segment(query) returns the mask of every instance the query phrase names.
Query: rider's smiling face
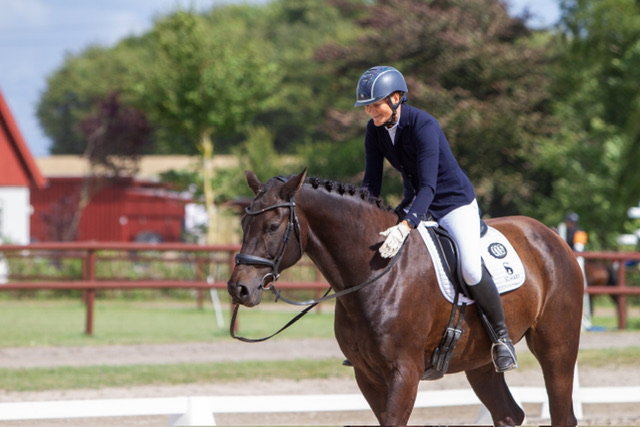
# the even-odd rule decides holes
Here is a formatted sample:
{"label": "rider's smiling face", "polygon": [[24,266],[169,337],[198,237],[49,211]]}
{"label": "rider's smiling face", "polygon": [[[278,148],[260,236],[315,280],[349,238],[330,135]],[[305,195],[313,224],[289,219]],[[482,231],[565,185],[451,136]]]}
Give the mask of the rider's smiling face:
{"label": "rider's smiling face", "polygon": [[[375,103],[366,105],[365,108],[366,113],[373,119],[375,126],[382,126],[392,118],[393,111],[389,104],[386,98]],[[395,104],[399,102],[400,98],[400,94],[396,92],[390,96],[392,104]],[[399,115],[400,111],[400,107],[398,107],[397,114]]]}

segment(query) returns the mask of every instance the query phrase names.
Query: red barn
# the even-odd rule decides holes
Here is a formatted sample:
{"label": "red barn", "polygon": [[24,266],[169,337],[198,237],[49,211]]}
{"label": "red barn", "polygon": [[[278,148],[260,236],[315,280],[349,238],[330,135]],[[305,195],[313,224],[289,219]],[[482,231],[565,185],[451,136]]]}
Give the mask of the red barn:
{"label": "red barn", "polygon": [[30,235],[29,227],[32,210],[30,202],[30,188],[41,188],[45,185],[45,181],[40,172],[21,134],[1,91],[0,93],[0,244],[2,241],[19,244],[28,244]]}
{"label": "red barn", "polygon": [[[85,160],[78,156],[52,156],[37,160],[48,181],[48,186],[43,189],[32,189],[32,204],[35,210],[31,222],[32,237],[33,241],[82,240],[115,241],[153,241],[174,242],[181,241],[185,216],[185,204],[191,202],[191,198],[170,190],[163,184],[148,178],[128,178],[104,181],[93,192],[89,203],[81,213],[75,237],[65,234],[77,208],[84,179],[88,166]],[[165,164],[166,169],[179,168],[187,162],[194,162],[193,158],[175,158],[171,156],[149,156],[142,161]]]}

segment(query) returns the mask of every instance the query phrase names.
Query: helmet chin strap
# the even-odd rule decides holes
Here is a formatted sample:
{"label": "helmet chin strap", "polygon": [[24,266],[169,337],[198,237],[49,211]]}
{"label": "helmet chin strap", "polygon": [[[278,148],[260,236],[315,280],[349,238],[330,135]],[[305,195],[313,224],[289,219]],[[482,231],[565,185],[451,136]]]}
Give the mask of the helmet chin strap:
{"label": "helmet chin strap", "polygon": [[391,95],[386,98],[388,104],[392,110],[392,114],[389,120],[384,123],[384,124],[387,128],[391,128],[396,125],[397,121],[397,111],[398,107],[407,99],[402,94],[400,98],[400,99],[396,104],[392,103],[391,96]]}

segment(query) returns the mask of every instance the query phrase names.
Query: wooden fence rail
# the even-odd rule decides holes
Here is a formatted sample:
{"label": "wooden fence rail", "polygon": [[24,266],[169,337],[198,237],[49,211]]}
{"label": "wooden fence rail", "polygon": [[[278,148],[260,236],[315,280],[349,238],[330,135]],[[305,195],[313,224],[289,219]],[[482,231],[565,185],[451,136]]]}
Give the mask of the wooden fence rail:
{"label": "wooden fence rail", "polygon": [[[87,242],[53,242],[27,245],[0,245],[0,254],[7,258],[76,258],[82,260],[82,278],[72,278],[66,277],[62,280],[51,280],[51,278],[28,276],[28,280],[22,280],[16,275],[9,275],[9,282],[0,285],[0,290],[81,289],[83,293],[86,307],[85,333],[89,335],[93,334],[93,324],[96,290],[107,289],[154,289],[185,288],[198,290],[198,305],[202,307],[203,291],[209,289],[226,289],[226,277],[207,277],[203,265],[207,263],[226,264],[229,273],[235,266],[234,256],[240,249],[240,245],[204,245],[177,243],[144,244],[138,243]],[[176,279],[169,280],[152,278],[130,279],[100,279],[97,274],[97,262],[121,259],[149,262],[155,260],[165,262],[189,262],[196,263],[194,278]],[[620,266],[617,271],[617,286],[597,286],[586,288],[585,292],[589,294],[602,294],[617,295],[618,326],[621,330],[626,328],[626,295],[640,295],[640,286],[627,286],[625,264],[630,261],[640,261],[640,252],[582,252],[577,255],[587,259],[603,260]],[[283,289],[312,290],[320,292],[329,286],[314,265],[314,280],[304,280],[278,281],[278,287]],[[161,253],[158,255],[148,255],[140,256],[140,252]],[[106,252],[121,252],[128,255],[103,254]],[[302,267],[312,265],[307,261]],[[301,268],[297,265],[291,269]]]}
{"label": "wooden fence rail", "polygon": [[[25,245],[0,245],[0,254],[9,259],[26,258],[69,258],[82,260],[82,273],[80,279],[66,277],[62,280],[54,280],[50,278],[29,276],[29,280],[20,280],[20,275],[10,275],[8,283],[0,284],[0,291],[24,290],[82,290],[86,308],[85,325],[85,332],[88,336],[93,334],[95,298],[97,290],[114,289],[174,289],[179,288],[203,291],[210,289],[226,289],[228,277],[207,277],[203,265],[207,263],[217,263],[223,262],[229,267],[226,271],[231,272],[235,265],[235,255],[240,249],[240,245],[205,245],[170,243],[151,244],[96,242],[60,242]],[[117,259],[171,262],[178,261],[197,264],[195,277],[168,280],[152,278],[130,279],[108,279],[98,278],[96,264],[101,261],[107,261]],[[278,281],[278,288],[300,290],[313,290],[317,295],[329,286],[314,265],[313,281]],[[129,254],[127,257],[99,254],[105,251],[120,251]],[[203,292],[198,292],[198,306],[203,307]],[[139,252],[161,253],[154,257],[149,255],[140,257]],[[299,267],[310,267],[311,263],[307,260]],[[175,256],[179,253],[188,256]],[[195,254],[207,256],[194,257]],[[166,257],[170,252],[173,257]]]}
{"label": "wooden fence rail", "polygon": [[640,295],[640,286],[627,286],[627,270],[626,265],[629,261],[635,263],[640,262],[640,252],[597,252],[581,252],[576,254],[587,260],[598,260],[617,265],[617,286],[591,286],[586,288],[585,292],[591,295],[605,294],[617,296],[616,300],[618,323],[618,328],[622,330],[626,329],[627,311],[626,296],[635,295]]}

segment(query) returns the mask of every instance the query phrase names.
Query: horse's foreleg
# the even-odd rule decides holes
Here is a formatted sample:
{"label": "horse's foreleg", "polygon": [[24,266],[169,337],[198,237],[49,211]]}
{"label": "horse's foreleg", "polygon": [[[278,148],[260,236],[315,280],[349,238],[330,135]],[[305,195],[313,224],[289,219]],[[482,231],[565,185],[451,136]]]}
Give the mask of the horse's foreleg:
{"label": "horse's foreleg", "polygon": [[407,424],[413,410],[422,371],[416,369],[396,368],[391,381],[387,402],[387,411],[385,420],[381,425],[390,426],[403,426]]}
{"label": "horse's foreleg", "polygon": [[469,383],[480,400],[491,413],[494,425],[520,425],[524,420],[525,415],[523,411],[514,399],[504,379],[504,373],[497,373],[491,363],[475,370],[465,372]]}
{"label": "horse's foreleg", "polygon": [[386,415],[386,406],[388,391],[386,384],[378,378],[372,377],[369,373],[355,367],[354,368],[356,381],[361,392],[367,401],[377,419],[382,425],[384,418]]}
{"label": "horse's foreleg", "polygon": [[404,369],[399,368],[394,371],[390,378],[372,378],[365,373],[356,369],[356,380],[360,389],[373,411],[380,424],[387,426],[402,426],[407,424],[413,409],[420,377],[417,370],[414,372]]}

